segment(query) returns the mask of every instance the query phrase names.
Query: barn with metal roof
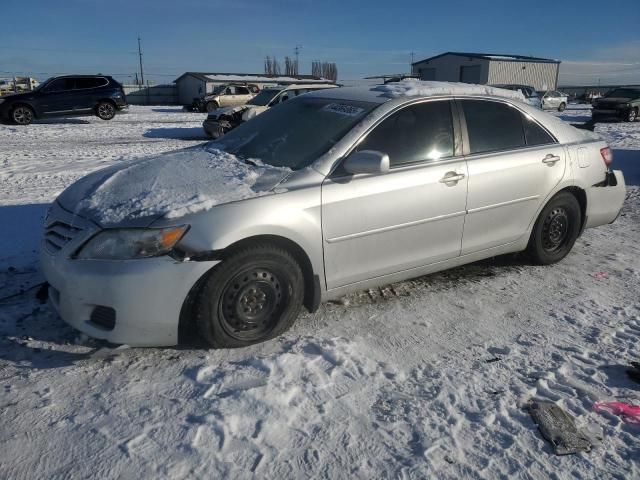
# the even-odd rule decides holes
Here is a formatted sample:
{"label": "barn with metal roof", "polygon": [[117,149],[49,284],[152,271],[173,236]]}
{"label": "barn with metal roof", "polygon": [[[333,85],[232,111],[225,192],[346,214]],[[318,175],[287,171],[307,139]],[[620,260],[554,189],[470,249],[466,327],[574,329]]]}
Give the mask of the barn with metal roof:
{"label": "barn with metal roof", "polygon": [[429,80],[459,82],[494,85],[501,84],[516,84],[532,86],[537,90],[555,90],[557,86],[560,61],[552,59],[519,55],[459,52],[448,52],[412,63],[412,73],[423,80]]}

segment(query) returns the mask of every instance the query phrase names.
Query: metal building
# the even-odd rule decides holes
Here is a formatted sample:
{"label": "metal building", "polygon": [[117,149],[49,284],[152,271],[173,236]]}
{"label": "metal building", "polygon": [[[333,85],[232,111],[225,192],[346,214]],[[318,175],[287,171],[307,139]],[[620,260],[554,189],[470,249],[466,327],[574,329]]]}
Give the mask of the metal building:
{"label": "metal building", "polygon": [[268,85],[287,84],[326,83],[332,83],[330,81],[310,75],[286,76],[269,76],[262,74],[226,73],[218,73],[186,72],[176,79],[174,82],[177,88],[178,103],[184,105],[190,105],[195,98],[200,98],[210,93],[216,85],[228,83],[241,83],[254,84],[261,88]]}
{"label": "metal building", "polygon": [[547,90],[555,90],[557,86],[560,61],[558,60],[518,55],[508,55],[460,52],[447,52],[442,54],[419,61],[412,64],[412,73],[423,80],[432,80],[494,85],[499,84],[518,84],[531,86],[540,91]]}

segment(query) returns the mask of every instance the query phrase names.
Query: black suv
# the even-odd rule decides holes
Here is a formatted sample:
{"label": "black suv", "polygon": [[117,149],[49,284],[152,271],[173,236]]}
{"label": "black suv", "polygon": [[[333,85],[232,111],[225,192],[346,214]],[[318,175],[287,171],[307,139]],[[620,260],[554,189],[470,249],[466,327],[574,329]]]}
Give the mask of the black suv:
{"label": "black suv", "polygon": [[91,115],[95,115],[104,120],[110,120],[115,116],[116,111],[128,107],[122,85],[109,76],[95,75],[73,75],[49,78],[34,90],[29,92],[7,95],[0,98],[0,117],[21,125],[29,125],[34,118]]}
{"label": "black suv", "polygon": [[592,105],[592,120],[596,121],[608,118],[618,118],[632,123],[638,119],[640,108],[640,88],[628,87],[617,88],[608,93],[603,97],[593,100]]}

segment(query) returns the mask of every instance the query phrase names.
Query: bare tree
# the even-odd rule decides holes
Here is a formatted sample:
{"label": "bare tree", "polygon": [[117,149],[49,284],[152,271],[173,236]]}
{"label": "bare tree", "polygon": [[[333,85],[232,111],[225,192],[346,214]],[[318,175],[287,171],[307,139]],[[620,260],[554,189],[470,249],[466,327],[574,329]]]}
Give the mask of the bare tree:
{"label": "bare tree", "polygon": [[337,65],[332,62],[328,62],[312,61],[312,75],[317,77],[321,77],[334,82],[337,80]]}
{"label": "bare tree", "polygon": [[296,76],[297,74],[297,66],[296,61],[287,56],[285,58],[285,75],[290,76]]}
{"label": "bare tree", "polygon": [[276,58],[268,56],[265,58],[264,69],[264,74],[272,76],[276,76],[281,74],[281,70],[280,65]]}

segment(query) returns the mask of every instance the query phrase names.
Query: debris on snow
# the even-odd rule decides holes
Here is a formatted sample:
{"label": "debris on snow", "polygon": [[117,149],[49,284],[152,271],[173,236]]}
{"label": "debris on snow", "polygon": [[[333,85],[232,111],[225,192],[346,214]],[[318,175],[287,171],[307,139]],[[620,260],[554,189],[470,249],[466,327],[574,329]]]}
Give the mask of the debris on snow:
{"label": "debris on snow", "polygon": [[550,442],[556,455],[563,455],[574,454],[580,452],[589,452],[592,447],[591,443],[587,436],[578,430],[572,417],[556,404],[551,402],[545,401],[533,400],[528,406],[529,411],[532,418],[544,438]]}

